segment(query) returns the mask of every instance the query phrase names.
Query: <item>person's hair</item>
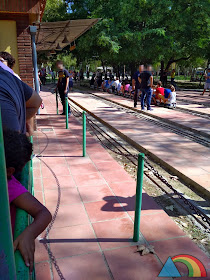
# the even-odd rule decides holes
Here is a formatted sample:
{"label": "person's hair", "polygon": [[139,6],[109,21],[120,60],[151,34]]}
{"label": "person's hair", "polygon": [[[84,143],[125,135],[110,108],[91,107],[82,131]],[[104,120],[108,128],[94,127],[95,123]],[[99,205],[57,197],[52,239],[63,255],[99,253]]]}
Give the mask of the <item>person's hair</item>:
{"label": "person's hair", "polygon": [[3,133],[4,141],[5,156],[6,162],[6,166],[7,168],[11,167],[15,168],[15,171],[18,172],[22,171],[26,163],[30,160],[32,153],[32,145],[25,134],[20,133],[16,131],[13,131],[8,129],[4,129]]}
{"label": "person's hair", "polygon": [[173,93],[174,90],[175,92],[175,87],[172,85],[170,85],[169,87]]}
{"label": "person's hair", "polygon": [[159,82],[158,80],[157,85],[161,87],[162,86],[162,82],[160,80]]}
{"label": "person's hair", "polygon": [[58,64],[62,64],[63,66],[63,61],[59,60],[55,63]]}
{"label": "person's hair", "polygon": [[15,59],[10,53],[2,51],[1,53],[0,51],[0,57],[1,57],[5,60],[7,61],[8,65],[8,67],[12,69],[14,67],[15,63]]}

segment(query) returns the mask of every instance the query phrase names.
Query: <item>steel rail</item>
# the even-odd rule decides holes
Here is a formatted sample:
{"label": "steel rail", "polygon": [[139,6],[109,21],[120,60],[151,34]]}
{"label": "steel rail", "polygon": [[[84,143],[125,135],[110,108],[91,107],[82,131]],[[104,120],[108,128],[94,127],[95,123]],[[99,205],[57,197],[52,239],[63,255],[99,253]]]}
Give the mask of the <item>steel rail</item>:
{"label": "steel rail", "polygon": [[[188,213],[199,223],[205,228],[207,232],[209,232],[210,220],[210,219],[206,214],[193,204],[173,187],[158,171],[153,168],[153,167],[149,162],[147,158],[145,158],[146,168],[152,172],[154,176],[167,186],[173,193],[169,193],[162,187],[145,171],[144,174],[157,186],[163,191],[172,199],[178,204]],[[134,166],[137,166],[137,155],[132,154],[124,147],[112,137],[109,135],[100,127],[95,123],[88,117],[87,116],[88,124],[91,129],[103,146],[118,155],[126,157],[129,161],[131,161]],[[107,140],[107,138],[111,138],[107,141],[118,150],[118,152],[112,149],[108,146],[98,137],[97,132],[103,137]],[[71,102],[71,106],[73,114],[76,117],[80,117],[82,114]],[[190,210],[186,209],[187,208],[182,205],[183,204],[179,202],[172,196],[178,196],[178,198],[182,201],[191,209]],[[194,213],[193,214],[191,210],[192,210],[202,219],[202,221],[196,217]],[[123,149],[124,152],[120,151],[120,148]],[[207,227],[205,224],[206,222],[208,225]],[[132,157],[135,161],[131,160]],[[106,135],[105,137],[102,135]]]}

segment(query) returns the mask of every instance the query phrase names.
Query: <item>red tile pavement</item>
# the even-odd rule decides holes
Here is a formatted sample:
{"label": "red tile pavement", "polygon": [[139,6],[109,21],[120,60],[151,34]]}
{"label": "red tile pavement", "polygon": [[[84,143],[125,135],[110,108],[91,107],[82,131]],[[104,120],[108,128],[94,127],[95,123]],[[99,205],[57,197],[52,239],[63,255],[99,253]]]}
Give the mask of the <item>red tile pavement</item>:
{"label": "red tile pavement", "polygon": [[[88,155],[83,159],[82,154],[81,124],[72,116],[69,121],[69,130],[65,129],[64,117],[46,114],[50,113],[55,114],[54,106],[55,98],[52,94],[44,98],[45,106],[41,116],[37,116],[38,124],[38,129],[36,133],[35,150],[40,151],[46,147],[46,137],[48,137],[48,144],[40,163],[38,158],[34,159],[36,166],[34,170],[35,195],[46,204],[51,213],[55,213],[59,193],[55,178],[43,162],[44,160],[56,175],[60,185],[61,196],[56,219],[47,237],[50,249],[57,262],[58,266],[66,280],[87,280],[91,279],[102,280],[124,279],[129,280],[152,280],[156,278],[168,256],[182,253],[191,254],[201,259],[208,269],[209,263],[203,252],[187,237],[179,237],[185,235],[179,228],[152,199],[143,190],[143,203],[142,207],[140,243],[151,242],[155,247],[156,255],[149,255],[142,257],[136,251],[136,244],[132,242],[133,230],[133,221],[135,205],[135,193],[136,183],[116,161],[88,133],[87,149]],[[36,252],[35,256],[37,280],[53,280],[60,279],[51,261],[43,244],[36,240]],[[39,130],[50,126],[54,131],[44,131],[45,135]]]}
{"label": "red tile pavement", "polygon": [[[58,264],[66,280],[71,280],[69,279],[76,280],[93,280],[111,280],[108,270],[105,263],[104,258],[101,253],[91,253],[93,254],[88,254],[71,258],[67,258],[58,260]],[[53,269],[54,275],[55,275],[54,280],[58,280],[60,279],[57,275],[55,271],[55,269]]]}
{"label": "red tile pavement", "polygon": [[[203,189],[208,189],[210,186],[210,175],[209,170],[210,164],[210,153],[209,149],[182,136],[178,135],[164,127],[160,127],[143,119],[140,120],[134,116],[129,115],[125,112],[121,111],[106,104],[102,100],[89,96],[85,99],[83,94],[78,92],[71,93],[71,98],[93,113],[100,118],[107,122],[129,138],[148,150],[159,158],[166,162],[169,166],[173,167],[177,170],[177,174],[182,174],[194,181],[196,185]],[[187,124],[189,126],[193,126],[194,122],[190,121],[196,119],[198,124],[200,120],[200,126],[203,127],[203,123],[202,119],[194,116],[186,118],[186,113],[179,112],[171,110],[170,113],[175,117],[172,119],[179,121],[179,116],[182,116],[183,118],[180,117],[180,123]],[[98,160],[99,157],[104,159],[104,151],[100,156],[100,152],[95,152],[94,155],[90,155],[90,157],[94,162]],[[108,94],[99,93],[99,95],[106,96],[111,99],[123,100],[122,98]],[[205,132],[209,129],[209,121],[207,120]],[[133,102],[126,99],[121,102]],[[209,162],[204,165],[200,162]],[[177,164],[177,158],[181,160]],[[199,157],[199,161],[194,159]]]}
{"label": "red tile pavement", "polygon": [[49,239],[51,240],[50,246],[56,258],[62,258],[66,257],[75,256],[88,253],[99,252],[100,250],[100,246],[99,248],[98,242],[95,241],[95,237],[94,232],[90,224],[81,225],[61,228],[58,231],[56,228],[51,231],[49,235]]}
{"label": "red tile pavement", "polygon": [[162,268],[162,266],[155,256],[151,254],[144,256],[140,256],[140,254],[136,252],[136,247],[128,247],[106,251],[104,253],[106,257],[108,264],[109,265],[115,280],[129,280],[127,279],[138,280],[142,279],[151,280],[155,280]]}

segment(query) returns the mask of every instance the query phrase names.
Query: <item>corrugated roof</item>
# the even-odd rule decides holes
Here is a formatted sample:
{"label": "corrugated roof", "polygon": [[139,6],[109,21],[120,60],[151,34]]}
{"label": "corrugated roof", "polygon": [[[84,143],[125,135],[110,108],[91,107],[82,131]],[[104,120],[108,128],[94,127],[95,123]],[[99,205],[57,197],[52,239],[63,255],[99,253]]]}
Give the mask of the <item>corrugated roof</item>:
{"label": "corrugated roof", "polygon": [[[88,30],[100,20],[98,19],[82,19],[78,20],[61,21],[57,22],[44,22],[40,23],[38,29],[36,39],[37,52],[38,51],[54,50],[58,44],[58,42],[62,49],[63,48],[70,44],[70,43],[74,41]],[[66,35],[67,40],[68,39],[69,43],[62,43],[63,40]]]}

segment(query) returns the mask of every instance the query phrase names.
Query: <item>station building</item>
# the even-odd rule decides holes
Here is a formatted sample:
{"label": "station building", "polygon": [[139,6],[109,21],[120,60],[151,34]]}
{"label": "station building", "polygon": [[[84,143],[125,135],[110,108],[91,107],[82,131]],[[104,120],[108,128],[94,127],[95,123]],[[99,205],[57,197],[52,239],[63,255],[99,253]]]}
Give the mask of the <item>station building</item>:
{"label": "station building", "polygon": [[0,51],[6,51],[13,55],[16,60],[16,64],[14,70],[20,77],[20,78],[30,86],[33,86],[33,72],[31,37],[30,33],[29,26],[41,21],[44,10],[46,4],[46,0],[11,0],[7,1],[5,0],[1,0],[0,3]]}

